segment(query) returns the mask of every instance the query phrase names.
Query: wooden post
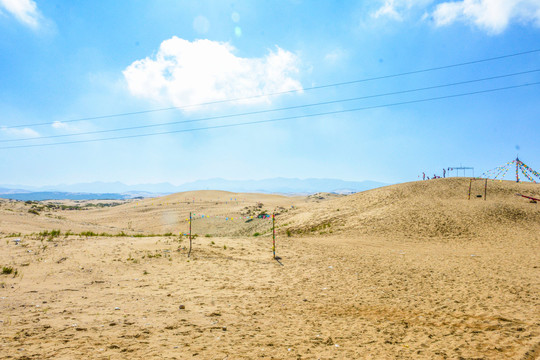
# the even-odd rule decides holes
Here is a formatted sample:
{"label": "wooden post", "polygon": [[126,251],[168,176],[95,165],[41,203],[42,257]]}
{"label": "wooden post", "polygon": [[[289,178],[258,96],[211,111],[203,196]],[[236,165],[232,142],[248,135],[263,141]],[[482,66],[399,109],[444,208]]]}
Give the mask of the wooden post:
{"label": "wooden post", "polygon": [[472,179],[470,179],[469,189],[468,194],[468,200],[470,200],[471,191],[472,183]]}
{"label": "wooden post", "polygon": [[192,250],[192,239],[191,228],[192,214],[190,211],[189,224],[189,239],[190,245],[188,255],[189,258]]}
{"label": "wooden post", "polygon": [[487,198],[487,177],[485,180],[485,185],[484,200],[488,199]]}
{"label": "wooden post", "polygon": [[273,256],[274,260],[276,258],[275,251],[275,215],[273,212],[272,217],[273,233]]}

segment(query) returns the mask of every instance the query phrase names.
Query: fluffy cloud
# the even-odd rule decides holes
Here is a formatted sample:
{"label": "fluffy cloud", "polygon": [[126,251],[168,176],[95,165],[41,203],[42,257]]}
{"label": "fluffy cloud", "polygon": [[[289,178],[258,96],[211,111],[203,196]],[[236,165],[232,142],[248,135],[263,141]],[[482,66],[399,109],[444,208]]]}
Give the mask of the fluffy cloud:
{"label": "fluffy cloud", "polygon": [[491,34],[498,34],[504,31],[511,22],[532,23],[540,27],[540,0],[466,0],[444,1],[434,5],[434,0],[383,0],[380,7],[370,15],[374,18],[387,18],[399,21],[423,11],[422,20],[433,19],[435,26],[447,26],[457,22],[470,23]]}
{"label": "fluffy cloud", "polygon": [[532,22],[540,27],[540,0],[461,0],[463,1],[445,2],[438,5],[433,13],[433,18],[437,26],[444,26],[459,21],[472,23],[478,27],[485,30],[489,33],[496,34],[503,32],[512,20],[524,23]]}
{"label": "fluffy cloud", "polygon": [[4,9],[15,17],[19,21],[30,28],[37,29],[40,24],[41,15],[38,10],[35,2],[31,0],[0,0],[0,8]]}
{"label": "fluffy cloud", "polygon": [[[250,97],[302,88],[300,82],[293,77],[298,74],[299,59],[292,53],[277,47],[275,51],[270,51],[264,58],[244,58],[234,55],[235,50],[230,44],[206,40],[197,40],[192,42],[176,37],[174,37],[163,42],[154,58],[146,58],[134,62],[123,71],[130,92],[136,96],[180,106],[230,99]],[[263,97],[251,101],[269,101]]]}

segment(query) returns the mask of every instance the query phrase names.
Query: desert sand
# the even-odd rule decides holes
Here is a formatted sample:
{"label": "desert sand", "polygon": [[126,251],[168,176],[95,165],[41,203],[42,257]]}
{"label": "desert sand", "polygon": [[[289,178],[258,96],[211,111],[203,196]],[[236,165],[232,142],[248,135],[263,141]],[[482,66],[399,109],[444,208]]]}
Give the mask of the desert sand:
{"label": "desert sand", "polygon": [[[305,197],[203,191],[176,194],[159,198],[118,202],[55,202],[29,203],[0,200],[0,267],[6,271],[0,275],[0,358],[11,359],[156,359],[540,359],[540,205],[514,194],[519,193],[540,198],[539,184],[489,181],[485,200],[483,180],[475,180],[468,201],[469,178],[450,178],[400,184],[346,196],[323,194]],[[272,256],[272,222],[257,215],[276,212],[276,261]],[[193,250],[188,259],[188,213],[192,213]]]}

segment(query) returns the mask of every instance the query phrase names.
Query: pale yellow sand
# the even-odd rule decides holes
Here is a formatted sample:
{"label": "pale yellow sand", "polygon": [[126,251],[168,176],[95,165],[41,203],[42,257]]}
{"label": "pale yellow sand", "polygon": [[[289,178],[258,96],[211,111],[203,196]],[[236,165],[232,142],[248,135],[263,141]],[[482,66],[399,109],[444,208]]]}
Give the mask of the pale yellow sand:
{"label": "pale yellow sand", "polygon": [[[468,180],[440,180],[388,187],[346,197],[292,198],[267,195],[245,195],[244,204],[220,204],[217,192],[210,192],[205,206],[203,193],[196,212],[212,215],[239,212],[259,201],[270,211],[279,206],[288,210],[277,217],[279,263],[272,259],[269,220],[227,222],[210,218],[192,221],[198,235],[189,262],[186,254],[187,238],[170,237],[62,237],[42,241],[28,233],[54,229],[116,233],[120,231],[163,233],[173,225],[186,226],[184,215],[194,205],[180,204],[183,194],[96,210],[52,211],[49,216],[28,214],[28,204],[0,203],[0,266],[12,266],[19,274],[0,275],[0,357],[16,359],[71,358],[268,359],[534,359],[540,357],[540,206],[512,194],[519,192],[540,195],[538,184],[490,183],[492,197],[467,200]],[[179,215],[168,222],[161,221],[169,211]],[[204,237],[218,231],[229,232],[224,236]],[[267,233],[257,237],[251,236],[256,231]],[[6,236],[23,231],[21,237]],[[235,195],[220,193],[225,199]]]}

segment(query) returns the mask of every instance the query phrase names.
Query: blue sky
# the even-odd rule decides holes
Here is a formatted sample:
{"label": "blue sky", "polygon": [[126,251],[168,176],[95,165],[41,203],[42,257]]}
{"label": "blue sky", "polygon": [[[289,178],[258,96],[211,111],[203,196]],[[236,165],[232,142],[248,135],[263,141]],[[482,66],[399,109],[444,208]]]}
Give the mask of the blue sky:
{"label": "blue sky", "polygon": [[[38,137],[66,135],[271,110],[461,82],[540,69],[540,52],[417,74],[316,89],[312,87],[414,71],[540,49],[540,0],[474,0],[452,1],[411,0],[351,1],[56,1],[0,0],[0,184],[41,185],[98,181],[119,181],[129,184],[163,182],[179,183],[216,177],[231,179],[260,179],[272,177],[337,178],[348,180],[372,180],[392,183],[417,180],[419,174],[441,173],[443,168],[460,165],[475,167],[475,176],[513,159],[517,155],[534,169],[540,170],[540,84],[493,92],[392,106],[396,103],[540,82],[539,72],[414,92],[324,105],[140,129],[43,139]],[[362,108],[376,108],[251,125],[115,140],[20,148],[4,148],[21,145],[33,145],[182,130]],[[81,121],[69,120],[183,106],[185,108]],[[184,106],[216,101],[220,103],[188,108]]]}

